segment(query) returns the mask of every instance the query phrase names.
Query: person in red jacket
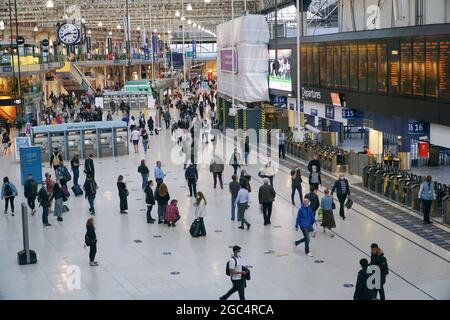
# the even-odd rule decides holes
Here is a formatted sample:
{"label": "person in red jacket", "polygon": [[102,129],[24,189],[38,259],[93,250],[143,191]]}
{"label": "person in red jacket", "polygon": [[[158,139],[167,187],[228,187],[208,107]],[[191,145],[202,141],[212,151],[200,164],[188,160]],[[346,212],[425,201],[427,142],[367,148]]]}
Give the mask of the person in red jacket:
{"label": "person in red jacket", "polygon": [[175,200],[171,200],[169,206],[167,206],[165,214],[164,220],[168,222],[168,226],[170,226],[175,227],[175,223],[180,219],[179,211],[177,205],[177,200],[173,199]]}

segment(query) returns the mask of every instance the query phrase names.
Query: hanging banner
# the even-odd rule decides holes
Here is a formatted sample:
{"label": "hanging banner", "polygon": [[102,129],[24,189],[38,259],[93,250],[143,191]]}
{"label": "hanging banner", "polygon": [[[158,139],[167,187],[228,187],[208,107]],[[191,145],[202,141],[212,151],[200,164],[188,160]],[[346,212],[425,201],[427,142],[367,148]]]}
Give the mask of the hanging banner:
{"label": "hanging banner", "polygon": [[112,38],[110,37],[108,37],[107,40],[108,59],[109,60],[113,60],[113,49]]}
{"label": "hanging banner", "polygon": [[192,40],[192,58],[195,59],[196,59],[196,52],[197,54],[196,49],[196,40]]}
{"label": "hanging banner", "polygon": [[220,50],[220,70],[223,72],[230,72],[237,73],[238,71],[238,62],[237,51],[233,48],[225,48]]}
{"label": "hanging banner", "polygon": [[157,41],[157,37],[153,32],[152,35],[152,53],[153,61],[157,61],[158,59],[158,54]]}
{"label": "hanging banner", "polygon": [[420,141],[422,142],[418,142],[418,156],[421,158],[428,158],[429,154],[429,146],[428,142],[426,142]]}

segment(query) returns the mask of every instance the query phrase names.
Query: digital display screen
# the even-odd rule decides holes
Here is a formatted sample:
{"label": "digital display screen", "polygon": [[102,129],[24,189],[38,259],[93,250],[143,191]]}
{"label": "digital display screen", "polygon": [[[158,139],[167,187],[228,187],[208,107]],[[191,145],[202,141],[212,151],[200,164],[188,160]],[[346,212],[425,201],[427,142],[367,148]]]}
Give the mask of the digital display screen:
{"label": "digital display screen", "polygon": [[277,59],[275,59],[275,50],[269,50],[269,88],[277,90],[291,92],[292,90],[292,79],[291,70],[292,60],[291,49],[280,49],[277,53]]}
{"label": "digital display screen", "polygon": [[341,106],[340,98],[339,93],[330,93],[331,98],[333,106]]}

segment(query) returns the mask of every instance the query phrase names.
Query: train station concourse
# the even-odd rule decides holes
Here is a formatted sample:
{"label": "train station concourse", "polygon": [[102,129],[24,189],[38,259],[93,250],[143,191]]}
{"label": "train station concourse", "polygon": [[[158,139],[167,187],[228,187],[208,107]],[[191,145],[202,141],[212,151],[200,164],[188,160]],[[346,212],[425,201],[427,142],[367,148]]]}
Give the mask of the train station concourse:
{"label": "train station concourse", "polygon": [[450,300],[450,0],[363,0],[246,0],[98,0],[0,0],[0,300],[169,300],[168,315],[206,317],[240,314],[286,318],[285,313],[296,305],[278,305],[287,300],[325,301],[366,300],[432,301]]}

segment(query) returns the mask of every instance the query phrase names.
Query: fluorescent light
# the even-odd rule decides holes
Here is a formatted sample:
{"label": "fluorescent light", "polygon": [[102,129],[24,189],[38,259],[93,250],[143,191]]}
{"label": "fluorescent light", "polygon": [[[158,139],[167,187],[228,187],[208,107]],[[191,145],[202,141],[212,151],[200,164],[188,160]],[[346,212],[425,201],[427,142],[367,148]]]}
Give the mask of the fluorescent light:
{"label": "fluorescent light", "polygon": [[37,32],[38,31],[38,27],[36,25],[34,28],[34,32]]}
{"label": "fluorescent light", "polygon": [[54,4],[52,0],[48,0],[46,4],[46,7],[49,8],[53,8],[54,6]]}
{"label": "fluorescent light", "polygon": [[187,23],[190,25],[192,24],[192,21],[189,19]]}
{"label": "fluorescent light", "polygon": [[204,0],[205,3],[211,3],[211,0]]}
{"label": "fluorescent light", "polygon": [[98,23],[99,28],[100,27],[104,26],[103,25],[101,21]]}
{"label": "fluorescent light", "polygon": [[0,23],[0,30],[4,30],[5,29],[5,25],[3,20],[1,20]]}
{"label": "fluorescent light", "polygon": [[198,26],[197,25],[194,21],[193,26],[194,27]]}
{"label": "fluorescent light", "polygon": [[180,17],[180,12],[177,10],[175,13],[176,18],[177,17]]}
{"label": "fluorescent light", "polygon": [[185,17],[183,15],[180,20],[183,21],[185,21]]}
{"label": "fluorescent light", "polygon": [[189,3],[187,6],[186,10],[188,11],[192,11],[192,5]]}
{"label": "fluorescent light", "polygon": [[116,27],[116,29],[121,29],[121,27],[119,23]]}

